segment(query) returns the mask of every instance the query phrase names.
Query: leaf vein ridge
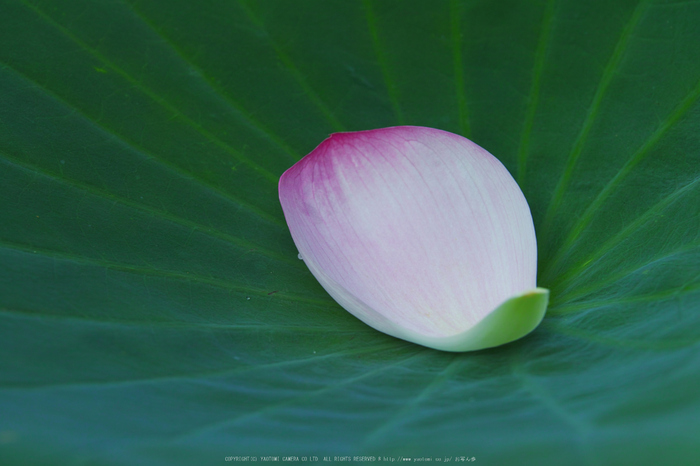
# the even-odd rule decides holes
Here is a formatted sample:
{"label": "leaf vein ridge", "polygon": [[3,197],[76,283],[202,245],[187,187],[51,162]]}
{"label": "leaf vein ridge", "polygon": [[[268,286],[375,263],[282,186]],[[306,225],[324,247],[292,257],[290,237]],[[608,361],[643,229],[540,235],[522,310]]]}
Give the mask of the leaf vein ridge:
{"label": "leaf vein ridge", "polygon": [[617,72],[619,67],[622,62],[634,30],[644,15],[650,0],[641,0],[637,5],[621,34],[611,56],[606,65],[593,98],[589,107],[583,124],[575,140],[571,151],[568,156],[565,169],[557,183],[544,217],[543,226],[543,237],[550,236],[553,220],[557,213],[566,191],[578,160],[582,153],[588,137],[598,115],[604,97]]}
{"label": "leaf vein ridge", "polygon": [[539,101],[539,96],[546,55],[549,45],[553,23],[555,0],[548,0],[543,16],[540,35],[536,49],[533,70],[533,76],[525,119],[523,126],[517,157],[517,180],[520,186],[523,185],[526,173],[526,165],[530,150],[529,146],[537,108]]}
{"label": "leaf vein ridge", "polygon": [[184,440],[193,437],[211,434],[212,432],[216,432],[244,421],[264,415],[277,409],[313,399],[326,393],[331,392],[379,374],[384,373],[389,369],[404,363],[426,353],[427,350],[419,350],[419,352],[410,355],[391,364],[381,365],[377,368],[363,373],[360,375],[348,378],[342,381],[329,384],[319,389],[307,392],[301,395],[292,397],[279,403],[271,404],[248,413],[242,414],[226,420],[205,425],[181,435],[176,438],[176,440]]}
{"label": "leaf vein ridge", "polygon": [[300,261],[270,250],[241,238],[233,236],[216,228],[204,225],[154,208],[105,191],[99,188],[54,174],[22,161],[0,150],[0,158],[21,169],[37,174],[59,184],[63,184],[79,191],[85,192],[96,197],[112,201],[116,203],[180,225],[214,238],[240,248],[252,249],[256,253],[278,261],[285,262],[297,268],[304,269],[299,263]]}
{"label": "leaf vein ridge", "polygon": [[370,432],[365,439],[365,447],[377,442],[383,436],[393,428],[397,426],[406,418],[429,396],[442,385],[449,380],[452,374],[459,369],[458,363],[462,361],[458,354],[454,354],[449,364],[442,370],[406,404],[399,409],[396,413]]}
{"label": "leaf vein ridge", "polygon": [[462,55],[462,41],[461,24],[460,3],[456,0],[450,0],[450,32],[452,45],[453,63],[456,94],[456,98],[458,109],[458,126],[463,136],[468,138],[470,135],[469,113],[465,95],[465,82]]}
{"label": "leaf vein ridge", "polygon": [[44,384],[20,384],[0,386],[0,390],[36,390],[59,389],[63,390],[72,389],[81,389],[99,387],[117,387],[144,384],[189,381],[200,382],[200,379],[205,377],[218,378],[237,375],[264,370],[283,368],[302,364],[315,363],[327,359],[352,355],[371,353],[390,348],[389,344],[383,344],[371,347],[351,350],[346,349],[333,353],[323,354],[311,357],[279,362],[251,365],[210,371],[171,375],[166,375],[144,378],[109,381],[91,381]]}
{"label": "leaf vein ridge", "polygon": [[573,277],[582,271],[592,263],[594,263],[610,251],[617,245],[623,241],[650,221],[656,215],[672,204],[679,198],[687,193],[692,191],[700,181],[700,176],[682,187],[675,190],[660,200],[646,211],[608,240],[605,243],[586,259],[562,275],[552,283],[553,288],[567,282]]}
{"label": "leaf vein ridge", "polygon": [[404,125],[404,119],[398,96],[398,90],[389,68],[388,62],[386,56],[383,51],[383,45],[379,36],[377,20],[372,0],[363,0],[363,4],[368,27],[372,40],[373,48],[381,72],[391,105],[399,125]]}
{"label": "leaf vein ridge", "polygon": [[280,137],[247,111],[242,104],[236,100],[226,92],[212,79],[206,74],[202,68],[198,65],[189,57],[167,36],[136,8],[136,4],[132,4],[128,0],[124,0],[124,4],[128,7],[131,12],[150,29],[186,64],[196,70],[198,75],[217,96],[227,105],[232,109],[237,116],[248,121],[254,129],[256,129],[262,134],[269,138],[280,148],[295,161],[302,157],[297,153]]}
{"label": "leaf vein ridge", "polygon": [[286,229],[286,224],[273,215],[256,206],[234,196],[216,187],[205,180],[165,160],[160,157],[101,124],[53,92],[5,62],[0,61],[5,66],[4,70],[11,70],[22,79],[30,83],[73,112],[81,116],[83,120],[92,125],[100,131],[120,142],[125,147],[146,159],[157,163],[169,171],[212,192],[216,195],[228,201],[249,211],[267,222]]}
{"label": "leaf vein ridge", "polygon": [[209,277],[188,272],[175,271],[110,261],[105,259],[99,259],[66,252],[58,251],[0,239],[0,249],[7,249],[34,255],[39,255],[59,260],[100,267],[110,270],[138,275],[153,276],[169,279],[200,283],[241,294],[261,297],[267,299],[279,299],[292,302],[302,302],[308,304],[322,306],[336,306],[335,302],[330,299],[316,299],[280,291],[271,296],[268,289],[257,288],[233,284],[226,280],[214,277]]}
{"label": "leaf vein ridge", "polygon": [[139,90],[165,109],[175,118],[180,120],[204,136],[222,150],[248,166],[271,183],[277,183],[278,177],[272,173],[241,154],[238,150],[209,131],[201,125],[180,111],[160,96],[144,86],[143,84],[86,43],[39,8],[25,0],[20,0],[23,4],[36,13],[39,17],[58,30],[83,50],[107,66],[132,85],[135,89]]}
{"label": "leaf vein ridge", "polygon": [[582,214],[578,218],[577,222],[571,229],[560,249],[550,262],[549,270],[553,270],[566,255],[566,252],[575,246],[586,226],[590,224],[597,210],[602,204],[620,184],[624,178],[630,174],[634,168],[650,154],[651,150],[675,124],[679,122],[686,113],[690,110],[700,97],[700,82],[699,82],[679,104],[669,116],[669,117],[660,124],[657,129],[640,147],[636,152],[603,188]]}
{"label": "leaf vein ridge", "polygon": [[280,61],[293,77],[297,83],[302,89],[310,100],[325,117],[335,131],[345,131],[344,125],[338,119],[319,95],[308,82],[305,76],[299,69],[294,62],[272,37],[265,26],[249,6],[244,1],[239,0],[238,3],[244,11],[249,20],[264,34],[273,50],[274,50]]}

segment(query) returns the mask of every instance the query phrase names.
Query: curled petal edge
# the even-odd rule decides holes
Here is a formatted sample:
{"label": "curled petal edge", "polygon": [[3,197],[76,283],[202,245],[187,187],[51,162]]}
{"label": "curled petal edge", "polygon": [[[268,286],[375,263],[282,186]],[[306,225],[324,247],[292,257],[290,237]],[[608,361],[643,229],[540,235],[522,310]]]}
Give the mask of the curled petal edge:
{"label": "curled petal edge", "polygon": [[524,293],[510,298],[497,307],[472,327],[458,334],[442,337],[434,337],[425,335],[400,327],[395,327],[393,332],[386,332],[396,337],[432,348],[450,352],[462,352],[473,351],[500,346],[517,340],[532,332],[543,320],[549,302],[549,290],[544,288],[535,288]]}
{"label": "curled petal edge", "polygon": [[431,337],[416,335],[415,338],[421,338],[418,342],[426,346],[446,351],[458,352],[479,350],[499,346],[520,339],[534,330],[543,320],[549,301],[549,290],[539,287],[508,299],[487,315],[475,325],[461,333],[447,337]]}
{"label": "curled petal edge", "polygon": [[380,314],[350,293],[320,270],[312,261],[306,261],[307,265],[326,290],[341,306],[372,327],[394,337],[435,349],[450,352],[462,352],[473,351],[500,346],[517,340],[531,333],[543,320],[549,301],[549,289],[538,287],[507,299],[473,326],[457,334],[448,336],[429,336],[408,329]]}

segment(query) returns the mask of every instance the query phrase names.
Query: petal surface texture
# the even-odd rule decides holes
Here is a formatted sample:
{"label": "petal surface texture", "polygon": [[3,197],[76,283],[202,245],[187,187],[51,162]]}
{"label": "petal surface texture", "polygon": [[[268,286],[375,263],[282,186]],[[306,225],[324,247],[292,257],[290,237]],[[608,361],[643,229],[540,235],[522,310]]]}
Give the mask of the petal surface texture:
{"label": "petal surface texture", "polygon": [[341,306],[369,325],[392,336],[446,351],[465,351],[497,346],[519,338],[533,330],[542,321],[548,300],[548,291],[536,287],[537,252],[535,234],[530,209],[519,187],[504,166],[488,152],[466,138],[437,129],[405,126],[349,133],[335,133],[281,176],[279,188],[282,207],[296,246],[313,275]]}

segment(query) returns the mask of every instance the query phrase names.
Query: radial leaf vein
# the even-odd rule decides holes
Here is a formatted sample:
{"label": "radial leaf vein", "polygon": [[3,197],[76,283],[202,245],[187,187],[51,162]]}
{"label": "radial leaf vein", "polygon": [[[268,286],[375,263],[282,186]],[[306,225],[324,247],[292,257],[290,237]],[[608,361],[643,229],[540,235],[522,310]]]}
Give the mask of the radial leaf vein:
{"label": "radial leaf vein", "polygon": [[88,115],[59,96],[52,91],[8,64],[4,62],[0,62],[5,66],[4,70],[11,70],[23,79],[27,81],[47,94],[53,99],[69,109],[76,114],[80,115],[84,120],[116,140],[120,142],[135,153],[140,155],[145,159],[153,161],[180,177],[189,180],[223,198],[239,207],[247,210],[269,223],[285,229],[287,228],[286,224],[276,216],[268,213],[258,207],[240,199],[214,186],[207,181],[165,160],[134,142],[127,139],[122,135],[116,133],[108,127],[99,123]]}
{"label": "radial leaf vein", "polygon": [[0,150],[0,159],[3,159],[22,170],[37,174],[54,182],[59,183],[89,194],[153,216],[160,218],[206,235],[228,243],[232,245],[278,261],[284,262],[300,269],[305,269],[297,258],[293,259],[285,255],[272,251],[239,237],[233,236],[215,228],[191,221],[147,205],[132,201],[126,198],[115,195],[96,187],[63,177],[22,161]]}
{"label": "radial leaf vein", "polygon": [[[681,247],[655,257],[649,260],[649,262],[626,269],[612,276],[586,287],[576,287],[574,292],[569,293],[565,292],[557,295],[557,301],[564,302],[571,302],[581,297],[597,292],[614,283],[644,269],[647,269],[654,265],[667,259],[693,251],[700,248],[700,241],[685,244]],[[579,305],[575,304],[570,306],[566,306],[567,309]]]}
{"label": "radial leaf vein", "polygon": [[384,365],[380,364],[377,368],[363,373],[357,376],[349,377],[337,382],[332,382],[320,389],[306,392],[299,396],[293,397],[279,403],[269,404],[261,408],[223,421],[207,424],[185,433],[173,440],[182,440],[205,435],[209,435],[248,420],[272,413],[281,408],[295,405],[301,402],[306,402],[323,395],[375,376],[378,374],[385,374],[390,369],[397,366],[402,365],[413,359],[426,354],[427,350],[419,350],[418,354],[412,354],[391,364]]}
{"label": "radial leaf vein", "polygon": [[[599,307],[622,304],[629,304],[658,301],[673,298],[677,298],[687,294],[691,294],[700,291],[700,282],[694,283],[692,281],[682,286],[679,286],[654,293],[642,295],[620,298],[616,298],[604,300],[586,301],[569,305],[558,306],[556,312],[551,315],[563,315],[582,310],[586,310]],[[700,277],[695,277],[696,281]]]}
{"label": "radial leaf vein", "polygon": [[517,159],[518,163],[517,174],[518,185],[523,186],[526,172],[526,164],[530,149],[529,145],[538,104],[544,66],[549,45],[553,24],[555,0],[548,0],[543,15],[542,23],[540,29],[540,34],[536,50],[533,71],[533,75],[528,102]]}
{"label": "radial leaf vein", "polygon": [[395,116],[399,125],[404,124],[404,117],[399,102],[398,89],[390,72],[388,62],[384,51],[384,47],[379,36],[376,16],[372,0],[363,0],[364,7],[369,31],[371,36],[374,50],[384,81]]}
{"label": "radial leaf vein", "polygon": [[594,264],[602,257],[612,251],[614,247],[628,238],[650,221],[661,212],[681,197],[696,187],[700,181],[700,176],[693,181],[678,189],[666,196],[603,244],[602,246],[587,258],[567,272],[563,274],[550,285],[553,287],[560,287],[569,282],[577,276],[587,268]]}
{"label": "radial leaf vein", "polygon": [[465,95],[465,82],[462,55],[462,45],[463,39],[461,29],[461,3],[457,0],[450,0],[450,30],[452,45],[453,62],[455,81],[456,99],[458,107],[458,121],[461,134],[465,137],[470,137],[470,127],[468,115],[468,108]]}
{"label": "radial leaf vein", "polygon": [[539,403],[543,406],[572,430],[576,437],[576,448],[579,452],[580,457],[585,461],[585,464],[595,464],[591,460],[589,450],[586,446],[591,430],[590,426],[579,418],[562,407],[561,403],[557,402],[554,396],[550,391],[543,387],[530,376],[525,369],[519,357],[516,356],[511,365],[513,373],[522,383],[523,388]]}
{"label": "radial leaf vein", "polygon": [[248,121],[250,126],[258,131],[272,141],[289,156],[294,162],[302,157],[295,151],[280,137],[246,110],[243,105],[232,97],[225,90],[206,74],[204,70],[189,57],[168,37],[146,17],[137,8],[137,3],[132,4],[129,0],[124,2],[132,13],[151,29],[180,59],[190,67],[196,70],[198,75],[207,85],[224,103],[230,107],[237,116]]}
{"label": "radial leaf vein", "polygon": [[326,118],[335,131],[345,131],[344,126],[308,82],[305,74],[300,71],[294,62],[290,57],[271,36],[263,23],[246,3],[245,1],[239,0],[239,4],[249,19],[265,36],[281,62],[290,73],[312,102]]}
{"label": "radial leaf vein", "polygon": [[199,321],[131,320],[98,318],[93,316],[56,314],[51,314],[40,311],[4,308],[0,306],[0,313],[9,316],[20,316],[24,318],[51,321],[80,324],[134,328],[157,328],[165,330],[220,331],[224,332],[230,331],[278,332],[309,333],[358,334],[371,334],[377,332],[369,327],[362,329],[343,329],[336,326],[318,326],[284,325],[273,323],[264,323],[246,324],[203,322]]}
{"label": "radial leaf vein", "polygon": [[603,203],[620,184],[624,178],[630,174],[634,168],[650,154],[651,150],[678,121],[690,110],[700,97],[700,82],[699,82],[666,119],[659,125],[657,129],[605,186],[578,219],[576,223],[567,236],[562,246],[549,263],[548,271],[553,271],[566,256],[569,251],[575,246],[584,230],[588,226]]}
{"label": "radial leaf vein", "polygon": [[181,112],[164,99],[143,85],[141,81],[137,80],[98,51],[90,46],[47,14],[34,5],[29,3],[25,0],[21,0],[23,4],[32,10],[45,21],[60,31],[83,50],[91,55],[105,66],[113,71],[130,83],[134,88],[139,90],[168,111],[174,119],[178,119],[204,136],[222,150],[249,167],[270,182],[276,184],[279,177],[270,172],[243,155],[230,145]]}
{"label": "radial leaf vein", "polygon": [[139,275],[162,277],[168,279],[200,283],[232,291],[241,294],[260,297],[267,299],[279,300],[322,306],[337,306],[334,301],[327,299],[316,299],[297,295],[282,291],[277,292],[271,297],[269,289],[256,288],[248,286],[235,285],[226,280],[218,278],[203,276],[195,273],[175,271],[160,269],[153,266],[140,266],[89,257],[67,252],[57,251],[25,244],[0,239],[0,248],[15,250],[34,255],[39,255],[55,259],[95,266],[116,271]]}
{"label": "radial leaf vein", "polygon": [[463,360],[457,353],[452,358],[451,362],[441,371],[418,393],[396,413],[368,434],[364,442],[366,446],[376,443],[382,437],[398,426],[401,422],[405,422],[418,407],[422,403],[426,400],[441,386],[449,380],[452,374],[459,369],[460,365],[458,363]]}
{"label": "radial leaf vein", "polygon": [[667,340],[652,340],[648,338],[632,339],[625,339],[608,337],[595,333],[584,330],[547,321],[542,323],[542,327],[551,332],[575,338],[580,340],[610,347],[642,350],[665,351],[669,351],[692,347],[699,343],[700,339],[683,339],[675,338]]}
{"label": "radial leaf vein", "polygon": [[566,166],[554,190],[552,198],[546,211],[542,228],[544,237],[548,237],[551,232],[552,224],[568,187],[577,162],[584,149],[587,139],[599,113],[603,99],[621,64],[634,30],[642,18],[650,0],[643,0],[638,3],[629,20],[623,29],[618,41],[604,70],[597,88],[586,115],[584,122],[566,162]]}
{"label": "radial leaf vein", "polygon": [[10,384],[0,385],[0,390],[6,391],[17,390],[27,390],[80,389],[96,387],[113,387],[128,386],[140,384],[149,384],[175,382],[200,382],[206,378],[219,378],[244,374],[266,370],[272,370],[306,364],[314,364],[329,359],[378,352],[382,350],[390,349],[396,345],[384,344],[376,346],[342,350],[337,352],[280,362],[246,365],[242,364],[238,367],[202,372],[196,372],[173,375],[166,375],[132,379],[112,380],[104,380],[41,384]]}

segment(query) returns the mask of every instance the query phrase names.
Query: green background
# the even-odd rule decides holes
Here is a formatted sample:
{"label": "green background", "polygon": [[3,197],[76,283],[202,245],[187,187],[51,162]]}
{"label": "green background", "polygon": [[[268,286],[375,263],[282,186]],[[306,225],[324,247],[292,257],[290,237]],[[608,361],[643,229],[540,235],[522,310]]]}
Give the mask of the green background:
{"label": "green background", "polygon": [[[228,455],[338,455],[469,456],[486,465],[690,465],[700,463],[700,7],[699,1],[577,0],[514,1],[284,0],[1,0],[0,11],[0,464],[143,465],[221,464]],[[299,260],[279,206],[276,183],[279,175],[331,133],[407,124],[435,127],[466,135],[499,158],[519,182],[531,206],[538,237],[540,286],[551,288],[552,304],[542,325],[528,338],[496,349],[464,354],[441,353],[388,337],[362,324],[333,302]]]}

